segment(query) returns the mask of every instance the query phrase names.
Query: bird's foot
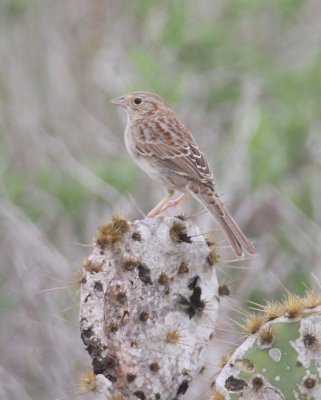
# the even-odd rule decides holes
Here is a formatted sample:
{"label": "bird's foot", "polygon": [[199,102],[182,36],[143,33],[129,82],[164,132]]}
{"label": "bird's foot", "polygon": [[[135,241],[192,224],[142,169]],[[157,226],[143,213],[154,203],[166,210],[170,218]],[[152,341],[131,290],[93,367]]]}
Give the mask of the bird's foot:
{"label": "bird's foot", "polygon": [[160,209],[161,214],[162,213],[166,210],[171,207],[177,207],[179,212],[181,214],[183,214],[183,210],[178,207],[176,206],[178,206],[186,195],[184,192],[183,194],[182,194],[176,198],[177,199],[167,201],[165,205]]}

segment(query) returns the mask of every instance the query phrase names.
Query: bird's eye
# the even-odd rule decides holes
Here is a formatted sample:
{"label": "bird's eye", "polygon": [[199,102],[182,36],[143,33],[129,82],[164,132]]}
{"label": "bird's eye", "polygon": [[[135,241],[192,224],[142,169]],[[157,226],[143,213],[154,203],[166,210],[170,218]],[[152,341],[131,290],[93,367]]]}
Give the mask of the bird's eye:
{"label": "bird's eye", "polygon": [[138,105],[141,104],[142,100],[140,97],[136,97],[134,100],[134,104]]}

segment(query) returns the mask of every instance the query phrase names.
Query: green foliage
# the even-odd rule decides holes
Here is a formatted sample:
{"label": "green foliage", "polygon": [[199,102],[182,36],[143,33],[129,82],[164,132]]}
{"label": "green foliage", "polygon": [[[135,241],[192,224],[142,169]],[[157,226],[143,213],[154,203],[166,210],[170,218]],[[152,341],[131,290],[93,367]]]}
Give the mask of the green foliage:
{"label": "green foliage", "polygon": [[39,221],[47,212],[48,206],[45,202],[37,200],[37,196],[34,192],[34,189],[43,190],[48,196],[53,195],[60,202],[62,210],[67,213],[78,209],[84,202],[88,201],[88,193],[82,186],[73,179],[66,175],[53,175],[50,170],[39,171],[38,176],[31,178],[33,179],[32,183],[25,180],[22,176],[10,174],[5,176],[5,187],[8,195],[15,204],[22,208],[33,221]]}
{"label": "green foliage", "polygon": [[28,6],[28,1],[33,1],[31,0],[4,0],[2,4],[0,6],[0,10],[2,9],[4,13],[5,13],[9,16],[13,17],[17,17],[23,15],[26,10]]}
{"label": "green foliage", "polygon": [[86,189],[82,187],[79,183],[72,178],[68,176],[64,175],[62,179],[58,179],[58,180],[51,183],[49,189],[55,192],[57,197],[60,201],[64,208],[66,212],[70,212],[78,208],[81,204],[85,203],[88,199],[89,195]]}
{"label": "green foliage", "polygon": [[93,168],[96,174],[102,179],[114,187],[122,193],[126,194],[132,190],[135,186],[135,181],[137,173],[137,168],[127,156],[122,158],[113,159],[95,164]]}
{"label": "green foliage", "polygon": [[12,293],[8,291],[8,289],[5,284],[5,278],[3,274],[4,273],[0,273],[0,312],[3,316],[3,314],[11,312],[16,309],[17,305],[17,301],[15,297]]}
{"label": "green foliage", "polygon": [[[61,212],[73,215],[76,219],[81,218],[80,210],[89,202],[92,195],[88,190],[77,181],[65,173],[55,173],[50,169],[43,168],[27,181],[22,175],[16,174],[6,174],[3,179],[6,192],[11,200],[25,211],[28,216],[34,221],[39,221],[46,213],[48,208],[46,204],[42,201],[37,200],[37,195],[32,191],[35,189],[42,191],[48,196],[54,196],[59,203],[61,208]],[[128,157],[121,159],[111,159],[107,161],[96,163],[92,166],[93,171],[104,181],[126,195],[129,192],[134,188],[137,169],[133,164]],[[103,200],[95,195],[97,201],[101,202]]]}
{"label": "green foliage", "polygon": [[179,76],[171,79],[169,71],[165,76],[159,64],[158,59],[149,52],[141,48],[136,48],[131,51],[132,61],[136,67],[139,74],[140,78],[129,87],[129,91],[139,90],[143,89],[158,93],[169,102],[176,102],[180,94],[182,87],[184,81],[185,83],[185,74],[183,73]]}

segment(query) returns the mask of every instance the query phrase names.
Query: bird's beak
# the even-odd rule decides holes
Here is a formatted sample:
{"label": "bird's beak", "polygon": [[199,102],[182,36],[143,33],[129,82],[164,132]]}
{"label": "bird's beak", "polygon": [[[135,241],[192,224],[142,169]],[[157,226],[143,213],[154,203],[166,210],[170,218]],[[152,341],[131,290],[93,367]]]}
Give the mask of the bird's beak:
{"label": "bird's beak", "polygon": [[110,99],[110,103],[114,104],[118,106],[120,106],[124,108],[126,108],[126,100],[125,96],[122,96],[115,98],[111,100]]}

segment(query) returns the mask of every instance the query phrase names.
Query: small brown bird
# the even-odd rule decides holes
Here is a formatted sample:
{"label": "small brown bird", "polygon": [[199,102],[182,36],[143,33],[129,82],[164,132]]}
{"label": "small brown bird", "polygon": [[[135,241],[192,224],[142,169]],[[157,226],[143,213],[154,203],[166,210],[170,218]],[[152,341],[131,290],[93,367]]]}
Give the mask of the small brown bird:
{"label": "small brown bird", "polygon": [[[125,108],[128,116],[127,126],[125,132],[125,142],[128,152],[143,170],[153,178],[161,181],[167,190],[167,194],[160,202],[147,216],[152,216],[165,209],[170,205],[177,204],[186,193],[192,194],[205,206],[215,219],[223,231],[237,256],[243,256],[243,248],[250,254],[255,254],[255,247],[242,232],[233,218],[225,208],[215,190],[214,178],[204,154],[200,151],[196,142],[191,133],[182,123],[175,114],[158,95],[142,91],[138,91],[113,99],[111,103]],[[184,193],[171,203],[169,199],[176,189]]]}

